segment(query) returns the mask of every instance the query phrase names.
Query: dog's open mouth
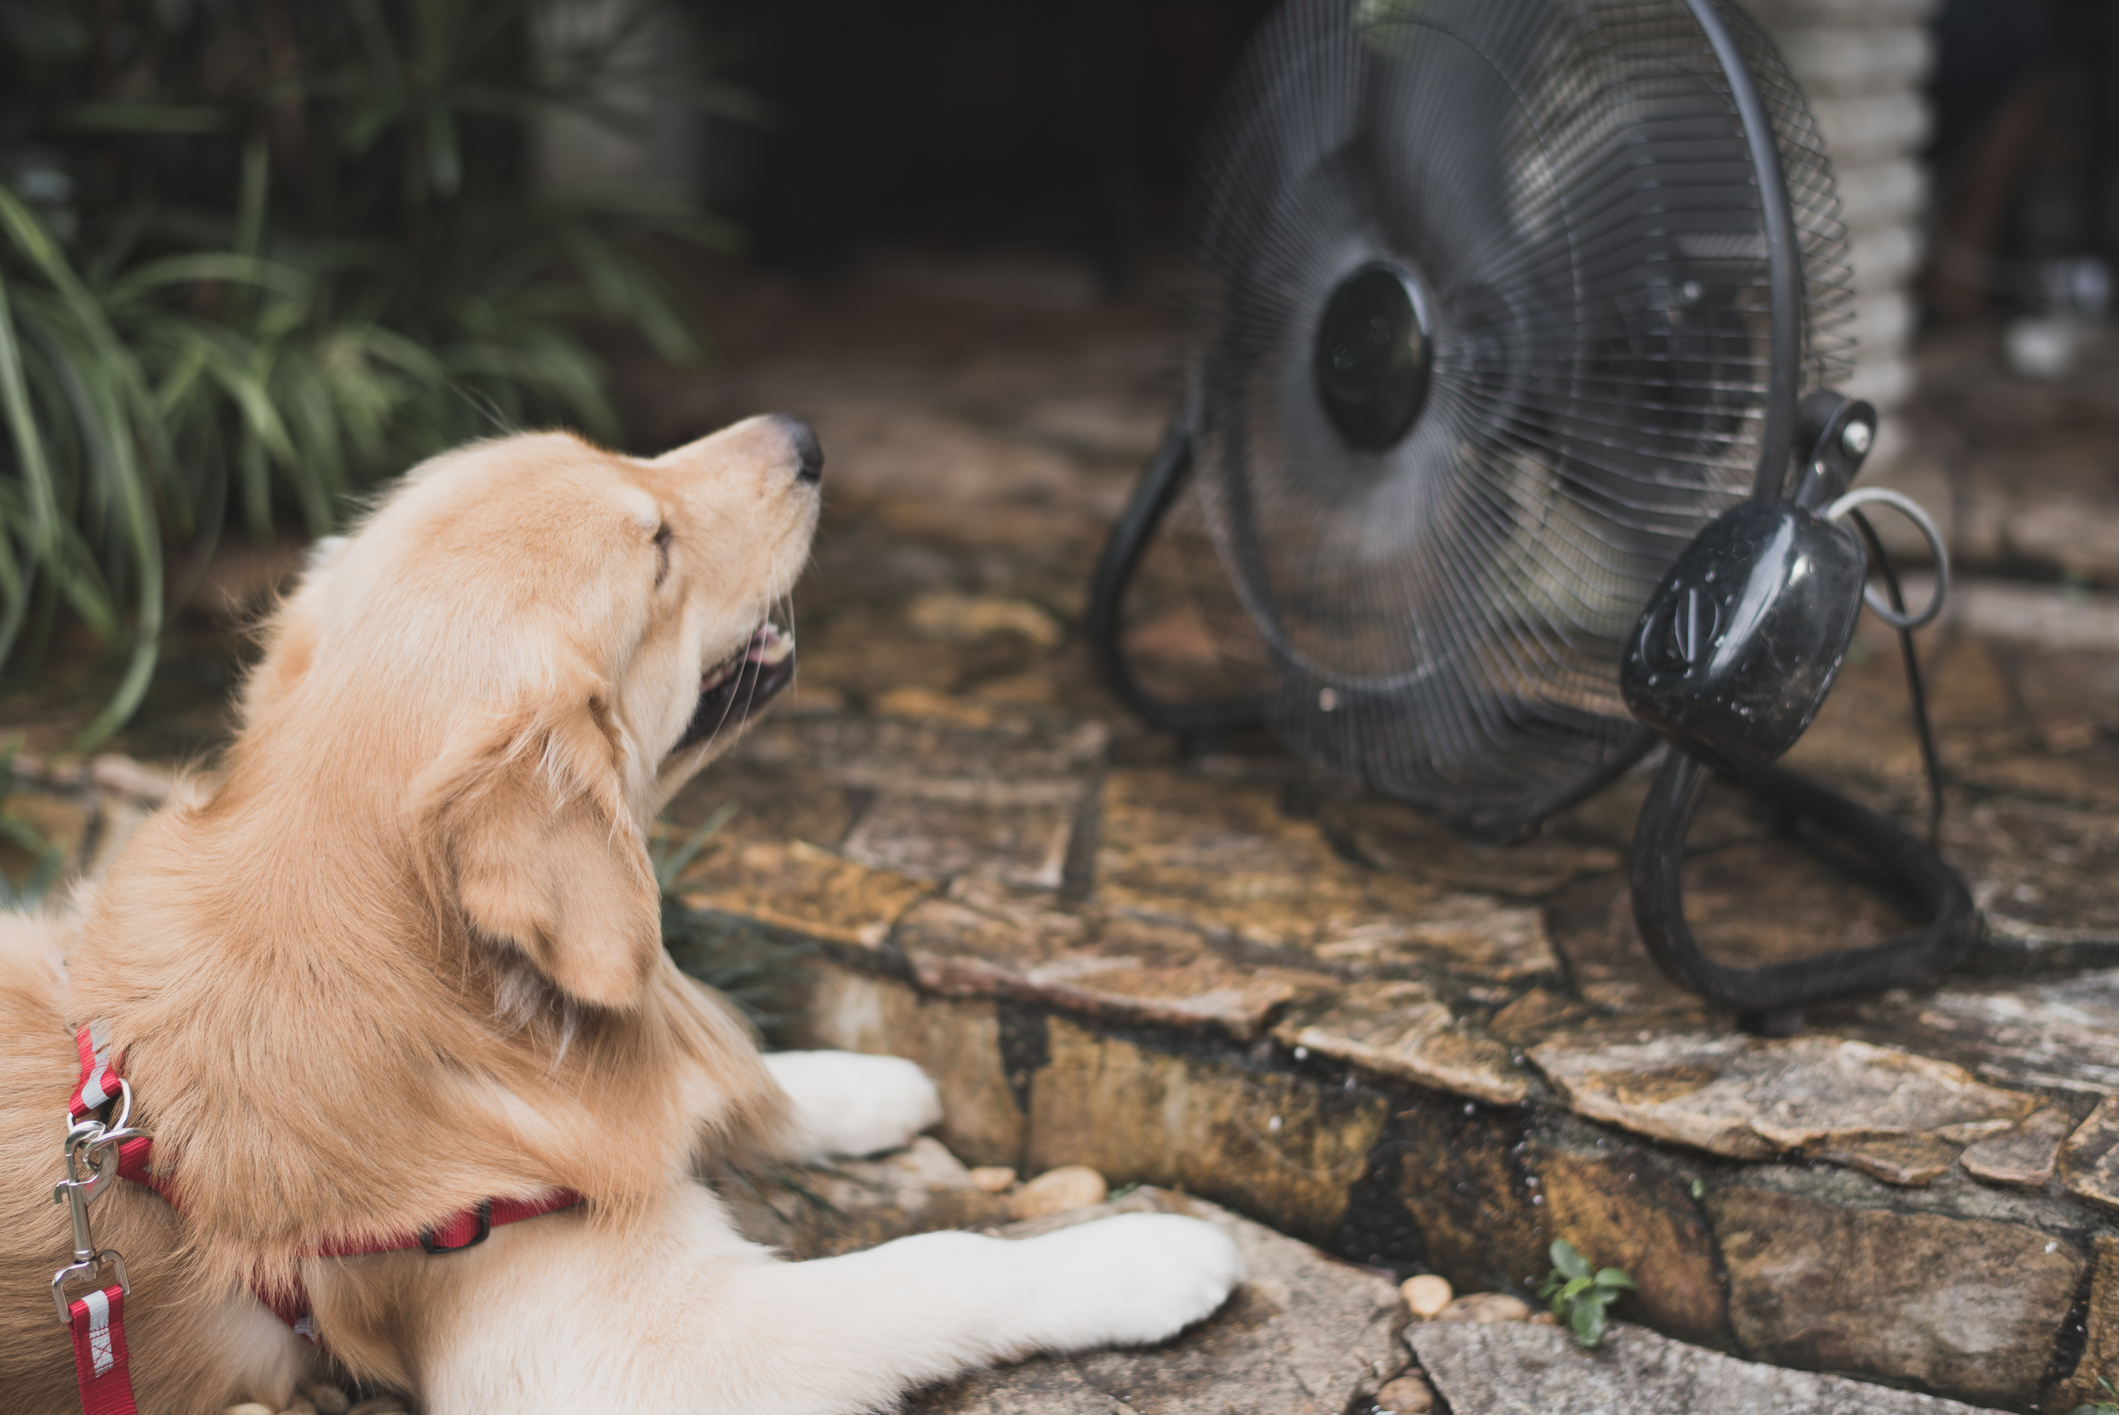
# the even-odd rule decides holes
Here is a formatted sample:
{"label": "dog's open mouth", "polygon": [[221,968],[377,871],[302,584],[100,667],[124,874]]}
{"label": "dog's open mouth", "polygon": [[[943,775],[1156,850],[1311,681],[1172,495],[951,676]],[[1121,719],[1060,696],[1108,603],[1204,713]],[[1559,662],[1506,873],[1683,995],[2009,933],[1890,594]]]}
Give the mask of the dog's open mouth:
{"label": "dog's open mouth", "polygon": [[679,750],[708,739],[723,729],[740,725],[754,711],[768,702],[792,682],[795,670],[795,642],[793,636],[769,621],[761,626],[737,653],[708,669],[701,679],[700,694],[691,721],[678,745]]}

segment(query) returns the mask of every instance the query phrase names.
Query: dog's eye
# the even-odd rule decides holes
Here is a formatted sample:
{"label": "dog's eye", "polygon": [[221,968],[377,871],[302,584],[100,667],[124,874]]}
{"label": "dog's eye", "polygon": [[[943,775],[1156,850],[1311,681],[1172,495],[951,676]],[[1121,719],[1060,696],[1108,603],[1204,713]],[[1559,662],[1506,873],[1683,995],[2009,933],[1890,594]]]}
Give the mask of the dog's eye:
{"label": "dog's eye", "polygon": [[670,546],[673,533],[667,524],[660,526],[652,539],[657,552],[658,561],[654,584],[658,589],[667,577],[670,564]]}

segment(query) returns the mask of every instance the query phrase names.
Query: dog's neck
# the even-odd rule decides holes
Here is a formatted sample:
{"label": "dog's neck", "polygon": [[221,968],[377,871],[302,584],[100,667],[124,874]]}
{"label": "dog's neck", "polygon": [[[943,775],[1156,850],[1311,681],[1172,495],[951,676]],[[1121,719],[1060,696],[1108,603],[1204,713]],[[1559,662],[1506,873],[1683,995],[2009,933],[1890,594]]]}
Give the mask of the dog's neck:
{"label": "dog's neck", "polygon": [[225,784],[213,795],[178,800],[140,828],[86,912],[80,950],[68,965],[75,1020],[106,1019],[119,1046],[203,1259],[231,1275],[278,1272],[325,1237],[356,1239],[410,1231],[489,1197],[526,1197],[555,1186],[580,1191],[606,1221],[646,1215],[703,1143],[736,1144],[777,1124],[776,1094],[739,1019],[662,958],[637,1009],[623,1012],[574,1004],[517,951],[479,939],[433,890],[404,821],[412,764],[339,750],[298,778],[285,769],[287,747],[258,725],[236,745]]}

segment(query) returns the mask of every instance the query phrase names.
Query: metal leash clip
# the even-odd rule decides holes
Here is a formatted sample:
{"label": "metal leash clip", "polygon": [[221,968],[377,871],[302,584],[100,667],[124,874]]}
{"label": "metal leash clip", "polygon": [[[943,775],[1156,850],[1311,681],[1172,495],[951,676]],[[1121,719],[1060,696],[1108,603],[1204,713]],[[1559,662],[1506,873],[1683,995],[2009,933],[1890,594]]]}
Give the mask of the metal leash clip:
{"label": "metal leash clip", "polygon": [[129,1084],[121,1079],[118,1116],[111,1126],[93,1118],[76,1121],[69,1114],[65,1142],[66,1177],[54,1185],[53,1202],[68,1204],[72,1230],[74,1262],[55,1273],[51,1288],[61,1325],[73,1324],[65,1289],[71,1279],[93,1276],[107,1267],[115,1272],[121,1293],[129,1295],[131,1287],[122,1256],[114,1249],[98,1249],[92,1241],[88,1205],[118,1173],[121,1144],[143,1134],[127,1125],[132,1104]]}

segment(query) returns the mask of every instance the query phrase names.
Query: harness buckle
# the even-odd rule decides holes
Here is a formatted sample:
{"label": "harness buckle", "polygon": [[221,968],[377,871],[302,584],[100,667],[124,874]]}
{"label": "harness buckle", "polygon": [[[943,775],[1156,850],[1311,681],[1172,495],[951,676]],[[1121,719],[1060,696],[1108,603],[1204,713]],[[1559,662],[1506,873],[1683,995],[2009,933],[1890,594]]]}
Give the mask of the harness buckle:
{"label": "harness buckle", "polygon": [[92,1276],[106,1266],[114,1270],[121,1294],[129,1297],[130,1283],[122,1255],[112,1248],[92,1252],[86,1260],[73,1263],[55,1273],[51,1286],[57,1314],[62,1325],[71,1327],[73,1322],[69,1301],[65,1290],[69,1280],[79,1276]]}
{"label": "harness buckle", "polygon": [[[64,1291],[70,1278],[92,1276],[106,1266],[115,1270],[121,1292],[129,1296],[129,1281],[122,1257],[116,1250],[96,1248],[89,1221],[89,1203],[117,1173],[120,1159],[118,1143],[139,1133],[123,1126],[109,1127],[91,1118],[75,1121],[69,1115],[65,1146],[66,1177],[54,1184],[53,1201],[68,1206],[73,1246],[73,1262],[55,1273],[51,1286],[60,1323],[71,1326],[69,1302]],[[122,1122],[130,1113],[130,1089],[121,1082],[125,1092],[119,1118]]]}
{"label": "harness buckle", "polygon": [[492,1224],[492,1200],[488,1198],[480,1202],[473,1211],[477,1221],[475,1233],[464,1242],[446,1246],[439,1245],[436,1241],[436,1230],[431,1227],[420,1230],[418,1236],[419,1246],[430,1255],[439,1255],[462,1251],[484,1242],[490,1235]]}

